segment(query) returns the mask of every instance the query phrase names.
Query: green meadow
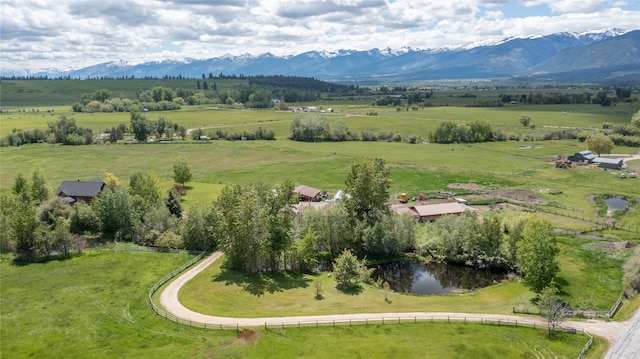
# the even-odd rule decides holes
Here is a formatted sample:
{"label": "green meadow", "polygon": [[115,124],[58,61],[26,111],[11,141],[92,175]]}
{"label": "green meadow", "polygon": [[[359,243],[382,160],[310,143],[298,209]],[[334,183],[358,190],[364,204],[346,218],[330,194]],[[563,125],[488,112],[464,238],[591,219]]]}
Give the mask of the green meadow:
{"label": "green meadow", "polygon": [[[439,358],[457,358],[463,355],[483,358],[535,356],[544,353],[545,357],[575,358],[588,338],[584,336],[559,333],[550,341],[544,329],[456,323],[385,324],[310,328],[269,329],[255,328],[255,340],[249,341],[239,338],[235,330],[204,330],[173,323],[155,314],[148,303],[147,293],[153,283],[188,259],[189,255],[131,251],[93,251],[65,260],[56,260],[24,266],[14,264],[8,255],[0,256],[0,270],[2,274],[0,344],[3,358],[45,357],[50,358],[112,358],[116,357],[139,358],[263,358],[284,357],[326,358],[377,357],[403,358],[435,355]],[[597,358],[606,350],[607,344],[598,338],[586,357]],[[375,303],[384,304],[384,294],[380,291],[375,294]],[[307,288],[307,302],[316,303],[311,289]],[[429,298],[419,310],[432,310]],[[389,307],[401,300],[400,296],[393,296]],[[501,288],[498,293],[514,291]],[[515,286],[509,283],[500,287]]]}
{"label": "green meadow", "polygon": [[[291,122],[297,114],[269,109],[257,110],[214,104],[184,107],[176,111],[146,113],[150,120],[161,116],[190,129],[241,131],[263,126],[276,132],[275,141],[179,141],[169,144],[110,144],[83,146],[40,144],[0,148],[0,192],[8,193],[19,172],[28,177],[36,167],[44,174],[53,192],[62,180],[91,180],[112,172],[126,185],[132,173],[155,173],[160,177],[163,194],[172,186],[173,163],[186,156],[194,174],[182,203],[187,208],[213,202],[225,185],[261,182],[275,185],[286,179],[334,193],[344,187],[345,178],[352,165],[369,158],[384,158],[391,169],[391,201],[402,191],[412,196],[427,192],[461,197],[477,195],[472,185],[497,197],[512,190],[525,191],[548,203],[542,215],[559,228],[590,233],[599,208],[590,196],[620,196],[630,199],[640,198],[640,179],[619,179],[620,171],[583,167],[555,169],[552,160],[585,149],[578,140],[490,142],[477,145],[379,142],[304,143],[287,140]],[[424,324],[271,330],[258,330],[255,342],[238,339],[234,331],[205,331],[171,323],[154,314],[146,299],[149,288],[159,279],[190,258],[187,254],[94,251],[67,259],[19,266],[5,253],[0,258],[1,357],[132,357],[254,358],[285,357],[415,357],[427,355],[444,358],[475,357],[576,357],[586,340],[583,336],[560,335],[548,341],[545,331],[466,324]],[[367,286],[355,297],[336,291],[333,279],[322,273],[313,276],[290,273],[248,276],[224,270],[219,261],[188,283],[179,296],[187,307],[204,313],[242,317],[294,314],[321,314],[363,312],[454,311],[510,314],[513,306],[531,306],[532,293],[516,280],[468,293],[424,297],[393,294],[387,303],[381,290]],[[418,111],[372,106],[373,97],[324,98],[316,103],[294,104],[336,110],[325,114],[329,122],[343,121],[353,133],[390,131],[406,136],[414,134],[426,139],[439,122],[483,120],[508,134],[533,135],[566,127],[590,130],[602,128],[602,122],[627,123],[640,107],[636,101],[607,108],[595,105],[508,105],[491,108],[464,107],[475,102],[495,100],[501,91],[477,92],[478,98],[460,98],[466,90],[437,91]],[[16,129],[44,128],[61,115],[73,116],[78,126],[92,128],[95,134],[131,120],[128,113],[72,113],[71,106],[84,93],[108,87],[115,96],[134,97],[136,93],[157,86],[194,88],[196,80],[1,81],[0,137]],[[608,229],[595,232],[605,240],[560,236],[560,271],[558,279],[564,297],[575,307],[608,310],[621,293],[622,264],[633,249],[615,249],[613,243],[624,241],[638,242],[639,234],[628,230]],[[531,211],[490,205],[481,209],[482,216],[527,216]],[[614,215],[618,224],[631,228],[640,222],[640,211],[636,207]],[[218,91],[237,91],[247,84],[241,80],[217,80]],[[640,304],[638,300],[624,302],[618,317],[627,319]],[[601,357],[608,345],[598,338],[587,356],[591,358]],[[323,301],[314,299],[313,279],[321,279],[325,293]],[[617,146],[612,152],[625,155],[638,154],[638,148]],[[518,120],[523,113],[530,116],[535,127],[523,127]],[[531,90],[507,90],[511,93],[527,93]],[[349,348],[339,353],[325,348]],[[639,160],[628,163],[640,169]],[[375,109],[377,116],[365,115]]]}

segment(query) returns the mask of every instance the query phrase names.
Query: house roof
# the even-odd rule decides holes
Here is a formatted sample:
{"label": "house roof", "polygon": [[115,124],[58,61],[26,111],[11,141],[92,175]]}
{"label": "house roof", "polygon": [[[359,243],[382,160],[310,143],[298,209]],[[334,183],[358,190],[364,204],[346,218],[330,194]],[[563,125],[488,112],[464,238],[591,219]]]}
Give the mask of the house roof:
{"label": "house roof", "polygon": [[56,192],[56,195],[64,194],[65,196],[72,197],[94,197],[98,195],[103,189],[108,187],[102,180],[98,179],[91,181],[63,181]]}
{"label": "house roof", "polygon": [[319,195],[321,191],[318,189],[304,185],[300,185],[296,187],[295,187],[293,191],[293,192],[305,197],[314,198]]}
{"label": "house roof", "polygon": [[587,156],[585,155],[590,155],[593,153],[589,150],[582,150],[584,151],[577,152],[576,155],[580,155]]}
{"label": "house roof", "polygon": [[457,214],[465,212],[467,210],[471,210],[471,208],[463,204],[456,202],[448,202],[450,203],[445,203],[422,205],[410,207],[410,209],[421,217],[426,217],[443,215],[452,214]]}
{"label": "house roof", "polygon": [[594,158],[593,162],[598,163],[604,163],[609,164],[622,165],[623,161],[623,159],[621,158],[609,158],[601,157],[598,157]]}

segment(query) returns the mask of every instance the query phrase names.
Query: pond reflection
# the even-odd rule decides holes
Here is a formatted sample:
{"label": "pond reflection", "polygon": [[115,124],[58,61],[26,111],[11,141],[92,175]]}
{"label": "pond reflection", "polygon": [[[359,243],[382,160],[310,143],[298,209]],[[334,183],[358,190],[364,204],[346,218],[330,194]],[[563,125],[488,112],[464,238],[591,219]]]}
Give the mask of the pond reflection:
{"label": "pond reflection", "polygon": [[431,263],[427,264],[417,261],[400,261],[376,265],[372,277],[375,279],[381,278],[390,284],[390,288],[396,292],[419,294],[431,294],[448,293],[461,290],[472,290],[488,286],[502,280],[505,276],[504,274],[475,269],[470,267],[453,265],[449,265],[444,263]]}

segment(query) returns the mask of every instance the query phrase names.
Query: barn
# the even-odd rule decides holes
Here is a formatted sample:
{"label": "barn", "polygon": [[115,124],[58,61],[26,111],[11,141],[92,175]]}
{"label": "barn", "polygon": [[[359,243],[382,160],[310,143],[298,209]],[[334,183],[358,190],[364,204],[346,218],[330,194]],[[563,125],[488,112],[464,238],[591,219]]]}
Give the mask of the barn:
{"label": "barn", "polygon": [[599,167],[609,169],[620,169],[622,168],[624,163],[622,158],[612,158],[596,157],[593,161],[593,163],[595,163],[599,164]]}

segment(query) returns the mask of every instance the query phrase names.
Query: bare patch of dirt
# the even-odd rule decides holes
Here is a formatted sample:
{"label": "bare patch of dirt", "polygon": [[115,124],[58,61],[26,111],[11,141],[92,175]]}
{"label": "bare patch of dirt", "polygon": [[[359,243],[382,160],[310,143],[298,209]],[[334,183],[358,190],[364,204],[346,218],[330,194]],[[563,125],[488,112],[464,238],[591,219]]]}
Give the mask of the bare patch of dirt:
{"label": "bare patch of dirt", "polygon": [[450,188],[454,188],[463,189],[476,192],[485,190],[484,189],[484,187],[480,185],[473,183],[451,183],[447,186]]}
{"label": "bare patch of dirt", "polygon": [[244,343],[249,344],[257,342],[258,338],[258,332],[254,330],[248,329],[243,329],[242,331],[238,333],[237,338],[243,341]]}

